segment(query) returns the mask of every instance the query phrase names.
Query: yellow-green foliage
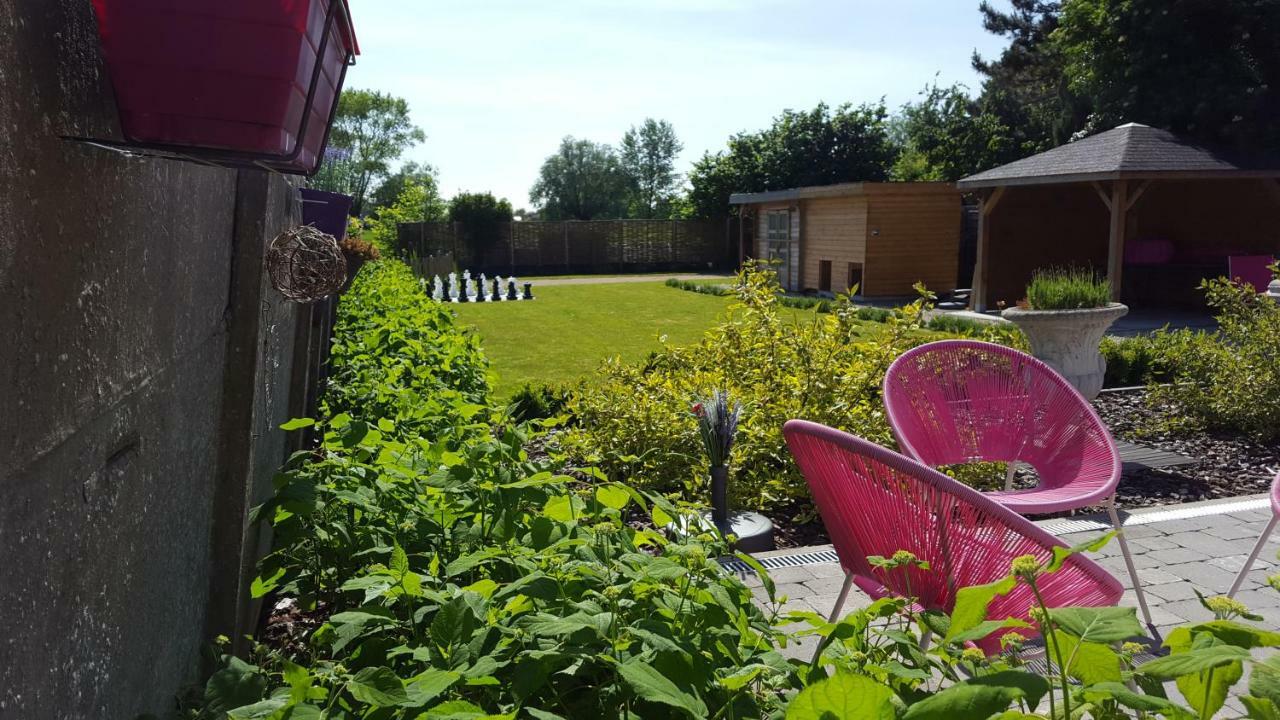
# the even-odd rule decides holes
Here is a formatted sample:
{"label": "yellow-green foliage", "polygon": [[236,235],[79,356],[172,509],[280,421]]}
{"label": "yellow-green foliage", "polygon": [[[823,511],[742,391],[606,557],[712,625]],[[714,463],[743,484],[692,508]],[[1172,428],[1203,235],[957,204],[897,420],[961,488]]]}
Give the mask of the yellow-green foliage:
{"label": "yellow-green foliage", "polygon": [[786,449],[780,428],[787,419],[804,418],[841,428],[880,443],[892,444],[881,401],[880,385],[887,367],[901,352],[936,335],[920,330],[925,301],[915,302],[880,325],[858,322],[855,308],[839,303],[833,312],[789,321],[780,310],[775,275],[752,265],[739,274],[737,288],[739,302],[732,306],[724,323],[708,332],[700,343],[686,347],[666,347],[642,364],[607,363],[600,381],[584,389],[569,403],[578,425],[563,436],[563,446],[578,459],[597,463],[613,476],[654,489],[700,488],[707,470],[691,408],[694,397],[721,387],[744,406],[737,441],[731,460],[731,491],[740,505],[763,507],[774,501],[806,497],[808,492]]}

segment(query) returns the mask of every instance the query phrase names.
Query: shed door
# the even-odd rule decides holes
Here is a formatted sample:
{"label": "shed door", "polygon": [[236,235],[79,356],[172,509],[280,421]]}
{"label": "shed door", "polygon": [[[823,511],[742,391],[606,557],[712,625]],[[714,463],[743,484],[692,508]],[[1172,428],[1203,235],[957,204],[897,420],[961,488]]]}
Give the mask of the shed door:
{"label": "shed door", "polygon": [[791,215],[789,209],[768,211],[766,223],[766,238],[769,261],[775,261],[780,285],[786,290],[794,290],[796,249],[792,238]]}

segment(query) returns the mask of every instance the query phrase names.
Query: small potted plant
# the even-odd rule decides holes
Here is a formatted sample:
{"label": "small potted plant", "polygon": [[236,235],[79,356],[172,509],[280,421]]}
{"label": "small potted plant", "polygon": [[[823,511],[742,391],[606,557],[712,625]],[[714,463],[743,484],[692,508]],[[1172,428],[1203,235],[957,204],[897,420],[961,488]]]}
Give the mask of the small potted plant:
{"label": "small potted plant", "polygon": [[347,236],[341,241],[340,245],[347,263],[347,278],[340,291],[344,293],[349,289],[363,264],[367,262],[379,259],[380,255],[378,249],[370,243],[361,239],[357,236]]}
{"label": "small potted plant", "polygon": [[1106,365],[1099,349],[1102,338],[1113,323],[1129,311],[1126,305],[1110,301],[1111,289],[1109,281],[1098,278],[1092,271],[1070,268],[1051,268],[1036,271],[1027,289],[1026,299],[1015,307],[1004,310],[1002,316],[1016,324],[1028,338],[1032,354],[1050,366],[1071,383],[1087,400],[1092,400],[1102,388]]}
{"label": "small potted plant", "polygon": [[726,537],[732,535],[738,539],[735,544],[738,549],[750,552],[773,549],[772,524],[768,519],[756,513],[744,512],[730,513],[728,505],[728,488],[729,464],[741,412],[740,403],[731,402],[725,390],[715,390],[710,396],[696,401],[692,407],[709,464],[711,500],[711,522]]}

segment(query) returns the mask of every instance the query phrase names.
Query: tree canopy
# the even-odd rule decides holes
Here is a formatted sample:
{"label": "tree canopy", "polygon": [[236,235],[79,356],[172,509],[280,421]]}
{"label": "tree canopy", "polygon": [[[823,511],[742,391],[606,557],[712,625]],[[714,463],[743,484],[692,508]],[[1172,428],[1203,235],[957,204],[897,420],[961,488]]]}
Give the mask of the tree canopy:
{"label": "tree canopy", "polygon": [[730,193],[774,190],[801,186],[887,179],[898,153],[890,138],[887,112],[883,104],[854,106],[846,103],[833,109],[823,102],[808,111],[785,110],[763,131],[738,133],[729,139],[727,149],[716,153],[708,153],[695,163],[689,177],[691,187],[688,198],[689,213],[696,217],[721,217],[729,212],[728,200]]}
{"label": "tree canopy", "polygon": [[623,217],[626,213],[628,178],[615,151],[609,145],[566,136],[562,141],[558,151],[544,161],[538,178],[530,192],[530,201],[537,207],[540,218],[548,220],[586,220]]}
{"label": "tree canopy", "polygon": [[633,126],[624,134],[620,146],[620,163],[629,180],[631,197],[628,210],[629,217],[660,218],[669,216],[672,202],[680,190],[680,176],[675,169],[676,157],[683,148],[670,121],[646,118],[640,126]]}
{"label": "tree canopy", "polygon": [[353,197],[353,214],[365,214],[370,188],[391,174],[391,165],[408,148],[425,139],[423,131],[411,122],[408,104],[405,100],[382,92],[358,89],[347,89],[342,92],[330,132],[329,147],[324,163],[312,180],[312,185],[320,189],[348,194]]}
{"label": "tree canopy", "polygon": [[396,171],[383,179],[372,192],[367,201],[366,211],[375,211],[380,208],[387,207],[395,203],[404,189],[411,183],[435,189],[438,193],[437,171],[433,166],[410,161],[405,163]]}

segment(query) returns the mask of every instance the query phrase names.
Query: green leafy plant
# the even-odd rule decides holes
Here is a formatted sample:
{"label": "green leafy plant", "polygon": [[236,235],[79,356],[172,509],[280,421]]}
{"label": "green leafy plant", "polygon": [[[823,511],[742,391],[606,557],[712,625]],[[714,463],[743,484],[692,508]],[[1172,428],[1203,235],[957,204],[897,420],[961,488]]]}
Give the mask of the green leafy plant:
{"label": "green leafy plant", "polygon": [[552,418],[566,414],[568,404],[573,392],[570,387],[563,385],[525,383],[512,397],[509,404],[511,417],[518,422]]}
{"label": "green leafy plant", "polygon": [[1098,308],[1107,306],[1110,302],[1111,289],[1109,281],[1099,278],[1092,271],[1078,268],[1050,268],[1036,271],[1026,289],[1027,306],[1035,310],[1057,310]]}
{"label": "green leafy plant", "polygon": [[1280,438],[1280,366],[1276,353],[1280,343],[1280,305],[1246,285],[1231,282],[1224,278],[1204,282],[1201,287],[1206,293],[1208,305],[1215,309],[1218,328],[1216,334],[1186,330],[1169,333],[1162,338],[1170,383],[1152,387],[1149,396],[1152,406],[1160,409],[1163,424],[1173,429],[1200,427],[1246,433],[1264,441]]}

